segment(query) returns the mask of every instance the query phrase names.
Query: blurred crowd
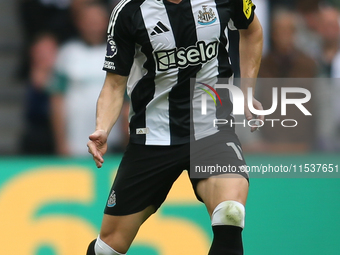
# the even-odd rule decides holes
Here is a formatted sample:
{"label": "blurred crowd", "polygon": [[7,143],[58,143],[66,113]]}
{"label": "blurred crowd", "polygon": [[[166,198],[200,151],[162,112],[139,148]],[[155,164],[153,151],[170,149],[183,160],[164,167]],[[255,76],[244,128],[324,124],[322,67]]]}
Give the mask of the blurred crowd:
{"label": "blurred crowd", "polygon": [[[77,0],[70,1],[52,0],[31,0],[22,2],[20,7],[27,41],[29,46],[26,50],[27,61],[22,68],[27,87],[25,114],[26,125],[21,141],[21,154],[55,154],[63,156],[83,156],[88,155],[86,144],[89,136],[95,129],[95,122],[96,102],[105,78],[105,73],[101,69],[106,49],[106,33],[110,10],[114,3],[99,1]],[[127,127],[127,104],[123,108],[124,113],[113,129],[109,137],[110,148],[111,152],[122,152],[128,138]]]}
{"label": "blurred crowd", "polygon": [[[27,46],[20,69],[27,88],[25,107],[25,125],[20,144],[21,154],[46,154],[68,156],[82,156],[87,155],[86,143],[89,135],[94,131],[96,102],[105,78],[105,72],[101,71],[106,47],[106,29],[110,12],[117,1],[81,0],[20,0],[19,12]],[[313,116],[304,116],[297,107],[288,108],[288,114],[284,119],[298,119],[300,124],[295,128],[290,128],[265,126],[250,137],[248,129],[238,131],[246,152],[278,152],[340,151],[340,100],[336,99],[340,92],[340,84],[325,78],[340,78],[340,19],[338,1],[304,0],[252,0],[257,6],[257,13],[263,25],[265,37],[264,53],[259,76],[271,82],[259,82],[257,96],[266,110],[272,106],[272,87],[284,88],[292,86],[289,78],[321,78],[306,80],[297,86],[310,90],[313,98],[305,106],[313,112]],[[112,152],[122,152],[128,140],[128,98],[123,107],[121,117],[109,136],[109,146]],[[282,119],[279,111],[271,115],[271,119]]]}
{"label": "blurred crowd", "polygon": [[[245,150],[253,152],[294,153],[316,151],[340,151],[340,104],[338,98],[340,94],[340,81],[328,78],[340,78],[340,19],[338,7],[330,1],[311,0],[286,1],[272,1],[269,16],[270,24],[268,34],[269,47],[264,54],[259,74],[257,97],[267,110],[272,106],[272,91],[275,86],[279,92],[282,88],[295,87],[304,88],[311,92],[312,97],[310,101],[304,105],[314,115],[306,116],[294,105],[287,105],[287,115],[283,116],[279,109],[272,114],[268,118],[276,120],[290,119],[298,121],[298,125],[293,128],[286,127],[278,122],[266,123],[256,135],[244,141]],[[301,94],[290,93],[288,98],[301,98]],[[244,134],[244,129],[240,136]]]}

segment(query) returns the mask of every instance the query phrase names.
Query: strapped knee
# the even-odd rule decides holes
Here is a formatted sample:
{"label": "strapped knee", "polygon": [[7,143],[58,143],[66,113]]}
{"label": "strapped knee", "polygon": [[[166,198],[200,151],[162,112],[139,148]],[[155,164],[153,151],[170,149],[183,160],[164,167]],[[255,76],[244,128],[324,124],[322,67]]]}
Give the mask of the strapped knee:
{"label": "strapped knee", "polygon": [[94,248],[95,252],[96,255],[125,255],[117,252],[108,245],[103,241],[99,238],[101,237],[99,235],[98,237],[95,244]]}
{"label": "strapped knee", "polygon": [[225,225],[237,226],[238,227],[244,228],[245,212],[245,208],[241,203],[234,201],[224,201],[219,204],[214,210],[211,218],[212,224],[212,226]]}

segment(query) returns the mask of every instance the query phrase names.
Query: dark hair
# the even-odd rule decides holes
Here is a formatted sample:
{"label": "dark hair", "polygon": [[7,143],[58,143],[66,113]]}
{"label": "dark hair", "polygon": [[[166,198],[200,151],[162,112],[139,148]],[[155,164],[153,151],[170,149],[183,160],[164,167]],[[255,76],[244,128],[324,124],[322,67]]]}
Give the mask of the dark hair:
{"label": "dark hair", "polygon": [[320,5],[322,1],[320,0],[299,0],[296,5],[297,5],[297,9],[302,13],[309,13],[314,12],[318,10]]}
{"label": "dark hair", "polygon": [[44,38],[48,37],[55,40],[58,45],[60,43],[57,37],[53,32],[46,30],[47,31],[42,31],[38,33],[33,36],[31,41],[29,43],[29,48],[30,48],[38,42]]}

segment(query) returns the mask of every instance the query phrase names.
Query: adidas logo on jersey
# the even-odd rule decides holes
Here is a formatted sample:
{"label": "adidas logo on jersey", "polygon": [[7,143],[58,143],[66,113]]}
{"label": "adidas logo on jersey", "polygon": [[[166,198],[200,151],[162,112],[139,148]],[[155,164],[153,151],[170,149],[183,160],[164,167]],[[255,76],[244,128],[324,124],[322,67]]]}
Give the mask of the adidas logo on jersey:
{"label": "adidas logo on jersey", "polygon": [[151,34],[151,36],[152,36],[166,32],[170,31],[169,30],[163,23],[159,21],[155,27],[154,28]]}
{"label": "adidas logo on jersey", "polygon": [[185,68],[190,65],[192,66],[202,64],[207,62],[213,59],[217,56],[218,52],[218,41],[211,42],[207,44],[203,41],[199,41],[195,46],[191,46],[187,48],[177,48],[169,50],[158,51],[154,53],[156,58],[157,68],[158,71],[165,71],[174,68]]}
{"label": "adidas logo on jersey", "polygon": [[149,129],[147,128],[137,128],[136,130],[136,134],[139,135],[148,134],[149,133]]}

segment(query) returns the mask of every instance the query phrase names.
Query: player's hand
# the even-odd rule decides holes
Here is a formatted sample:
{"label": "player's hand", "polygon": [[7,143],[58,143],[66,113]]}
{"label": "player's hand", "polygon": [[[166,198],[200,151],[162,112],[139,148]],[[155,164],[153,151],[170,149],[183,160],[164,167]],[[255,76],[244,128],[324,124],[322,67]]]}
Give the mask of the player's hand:
{"label": "player's hand", "polygon": [[88,150],[92,155],[97,167],[101,168],[103,163],[104,163],[103,155],[106,153],[107,149],[107,133],[103,130],[98,130],[89,136],[90,141],[87,144]]}
{"label": "player's hand", "polygon": [[[245,104],[245,116],[248,121],[253,119],[253,115],[250,111],[248,107],[248,104]],[[253,103],[254,108],[257,110],[263,110],[262,104],[257,100],[253,97],[252,101]],[[253,123],[251,124],[255,127],[251,127],[251,132],[253,132],[257,130],[259,130],[259,125],[257,128]],[[264,121],[264,115],[255,116],[257,117],[255,118],[258,119],[262,121]],[[258,122],[257,124],[259,124]]]}

